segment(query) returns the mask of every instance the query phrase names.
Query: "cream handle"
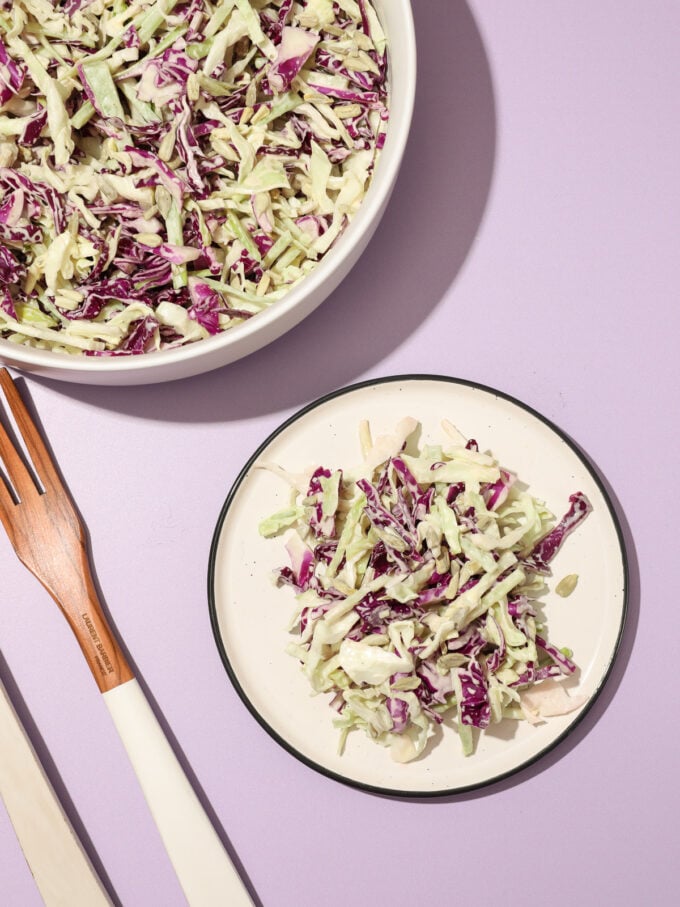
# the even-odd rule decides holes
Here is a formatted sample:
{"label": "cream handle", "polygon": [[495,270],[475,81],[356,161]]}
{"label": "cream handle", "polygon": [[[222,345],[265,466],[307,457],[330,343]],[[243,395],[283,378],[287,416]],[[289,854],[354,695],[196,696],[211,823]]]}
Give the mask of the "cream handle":
{"label": "cream handle", "polygon": [[44,902],[49,907],[109,907],[112,903],[73,829],[2,684],[0,681],[0,792],[29,866]]}
{"label": "cream handle", "polygon": [[251,907],[253,902],[179,763],[138,682],[134,678],[102,694],[127,751],[154,819],[190,907]]}

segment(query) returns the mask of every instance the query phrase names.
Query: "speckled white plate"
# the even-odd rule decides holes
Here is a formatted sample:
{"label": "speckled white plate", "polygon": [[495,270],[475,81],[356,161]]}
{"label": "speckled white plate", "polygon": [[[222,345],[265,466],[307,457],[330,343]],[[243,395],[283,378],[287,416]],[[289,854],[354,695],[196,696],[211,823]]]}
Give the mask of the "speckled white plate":
{"label": "speckled white plate", "polygon": [[[575,445],[555,426],[528,407],[498,391],[449,378],[433,376],[401,376],[348,387],[310,404],[278,428],[251,457],[228,495],[216,528],[210,557],[209,590],[211,619],[220,655],[240,697],[264,728],[283,746],[309,766],[348,784],[384,793],[413,796],[435,796],[480,787],[522,769],[550,750],[574,728],[598,695],[610,671],[622,635],[627,601],[627,566],[621,531],[601,481]],[[369,418],[374,437],[389,432],[405,414],[421,421],[424,440],[442,441],[440,423],[444,417],[491,452],[560,518],[568,506],[569,494],[584,491],[594,510],[564,545],[552,563],[551,589],[565,574],[578,573],[579,583],[566,600],[549,591],[545,606],[550,641],[571,648],[580,670],[566,682],[570,693],[586,697],[580,709],[533,727],[525,722],[506,721],[479,735],[474,754],[464,758],[456,731],[444,726],[418,760],[404,765],[391,761],[389,750],[369,741],[361,732],[350,733],[343,756],[337,753],[338,736],[326,695],[312,696],[296,660],[284,652],[289,638],[286,628],[294,607],[293,590],[274,588],[271,572],[288,562],[281,539],[264,540],[258,533],[258,522],[289,502],[288,484],[269,471],[253,468],[257,461],[275,462],[294,472],[321,463],[332,468],[356,464],[360,459],[358,424]]]}

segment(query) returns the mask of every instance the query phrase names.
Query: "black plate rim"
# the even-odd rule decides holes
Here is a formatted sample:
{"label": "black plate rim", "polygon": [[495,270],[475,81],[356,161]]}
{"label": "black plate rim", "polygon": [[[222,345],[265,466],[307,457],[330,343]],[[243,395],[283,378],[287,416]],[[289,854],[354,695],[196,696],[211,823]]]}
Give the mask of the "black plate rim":
{"label": "black plate rim", "polygon": [[[245,463],[234,481],[221,509],[211,543],[208,570],[208,601],[211,626],[219,654],[227,674],[238,695],[251,714],[265,731],[286,751],[308,767],[329,778],[354,788],[378,795],[402,799],[426,800],[454,796],[492,786],[527,769],[543,759],[573,733],[582,722],[600,696],[610,676],[620,650],[628,615],[629,601],[629,562],[622,528],[610,495],[596,469],[574,440],[552,421],[531,406],[508,393],[472,380],[439,374],[408,373],[368,379],[348,385],[327,393],[300,408],[273,430]],[[623,597],[620,624],[610,660],[599,684],[578,716],[563,732],[533,756],[508,770],[473,784],[430,790],[404,790],[383,787],[366,783],[334,771],[308,757],[293,746],[268,723],[251,702],[242,686],[228,657],[220,631],[214,587],[217,552],[222,531],[231,505],[242,483],[253,465],[274,440],[298,420],[336,398],[379,385],[422,381],[434,381],[462,386],[481,391],[511,403],[538,419],[566,443],[588,471],[603,497],[616,531],[620,551],[623,576]]]}

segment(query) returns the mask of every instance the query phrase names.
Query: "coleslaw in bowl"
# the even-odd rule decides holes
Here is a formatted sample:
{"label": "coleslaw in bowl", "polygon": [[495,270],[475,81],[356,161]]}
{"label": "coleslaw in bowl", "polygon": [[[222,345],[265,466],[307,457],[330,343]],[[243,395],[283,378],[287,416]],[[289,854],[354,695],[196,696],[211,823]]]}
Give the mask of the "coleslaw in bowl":
{"label": "coleslaw in bowl", "polygon": [[60,378],[93,383],[135,383],[166,380],[215,368],[261,347],[301,320],[335,288],[360,254],[386,206],[403,153],[413,105],[415,54],[410,4],[320,0],[304,5],[283,0],[133,3],[72,1],[59,7],[61,38],[46,12],[37,30],[40,2],[21,0],[18,15],[0,14],[0,142],[0,180],[5,190],[0,229],[6,241],[0,268],[3,292],[0,302],[0,355],[7,363]]}

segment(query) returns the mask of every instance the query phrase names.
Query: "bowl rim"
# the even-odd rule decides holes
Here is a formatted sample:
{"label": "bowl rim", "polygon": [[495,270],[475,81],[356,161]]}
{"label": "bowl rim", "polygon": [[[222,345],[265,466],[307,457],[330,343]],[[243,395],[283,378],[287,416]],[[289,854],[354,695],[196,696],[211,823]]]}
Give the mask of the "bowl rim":
{"label": "bowl rim", "polygon": [[[264,334],[308,298],[314,297],[325,282],[342,269],[354,250],[369,238],[388,200],[400,167],[409,135],[415,102],[417,63],[416,40],[411,0],[387,0],[390,7],[397,7],[405,25],[399,44],[400,116],[394,121],[391,116],[385,143],[375,173],[365,197],[352,220],[328,255],[323,257],[314,269],[276,303],[253,318],[222,333],[169,350],[161,350],[134,356],[83,356],[20,345],[0,336],[0,360],[13,367],[42,372],[46,376],[89,374],[93,377],[152,373],[191,363],[238,345],[246,347],[242,357],[268,343],[248,347],[248,340],[258,334]],[[215,368],[232,361],[228,359],[208,367]],[[377,0],[382,7],[386,0]]]}

